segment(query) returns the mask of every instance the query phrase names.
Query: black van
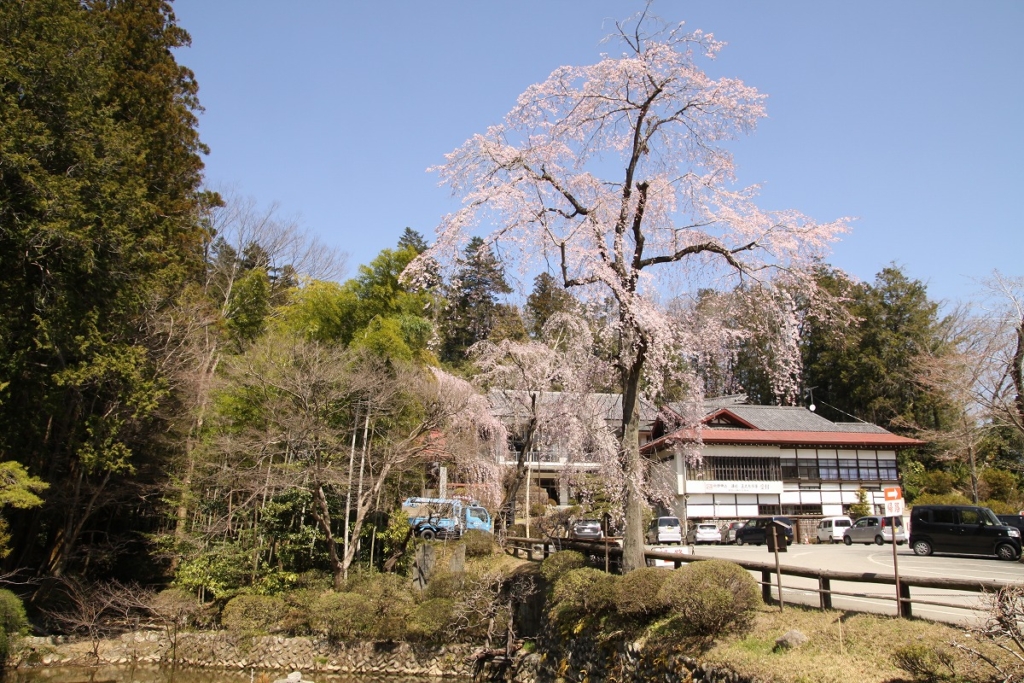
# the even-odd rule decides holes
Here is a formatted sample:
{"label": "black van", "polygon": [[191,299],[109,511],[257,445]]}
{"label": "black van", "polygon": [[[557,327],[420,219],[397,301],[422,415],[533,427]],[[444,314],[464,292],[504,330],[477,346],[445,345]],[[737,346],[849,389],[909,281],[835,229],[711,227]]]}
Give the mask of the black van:
{"label": "black van", "polygon": [[1021,534],[1017,528],[1003,524],[990,509],[984,507],[956,505],[919,505],[912,507],[910,529],[910,544],[916,555],[929,555],[935,552],[980,555],[994,555],[1003,560],[1015,561],[1021,557]]}
{"label": "black van", "polygon": [[794,535],[793,529],[794,524],[791,518],[780,516],[754,518],[746,522],[745,526],[736,530],[736,544],[741,546],[745,544],[761,545],[767,543],[767,531],[772,521],[777,521],[788,527],[785,532],[788,546],[793,543]]}

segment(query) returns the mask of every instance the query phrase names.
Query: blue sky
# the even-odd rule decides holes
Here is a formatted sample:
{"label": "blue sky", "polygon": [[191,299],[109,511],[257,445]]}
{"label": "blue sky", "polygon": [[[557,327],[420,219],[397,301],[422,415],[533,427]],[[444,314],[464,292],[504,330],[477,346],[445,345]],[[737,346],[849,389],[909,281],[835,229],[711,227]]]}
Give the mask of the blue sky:
{"label": "blue sky", "polygon": [[[771,209],[795,208],[821,221],[854,215],[853,232],[835,247],[830,262],[865,281],[893,261],[927,284],[931,298],[949,302],[968,297],[994,268],[1008,275],[1024,275],[1024,221],[1021,216],[1024,181],[1024,3],[1013,0],[815,2],[655,1],[653,13],[712,33],[729,44],[708,70],[714,75],[739,78],[769,95],[768,116],[754,134],[733,144],[742,184],[763,183],[762,206]],[[608,46],[600,44],[614,23],[643,8],[643,2],[594,0],[438,1],[348,1],[175,0],[178,23],[192,34],[193,47],[177,51],[178,61],[194,70],[200,86],[202,139],[211,147],[206,174],[210,187],[230,186],[264,204],[279,203],[281,212],[349,254],[349,274],[412,227],[430,239],[441,216],[457,205],[427,170],[468,137],[501,120],[521,92],[560,65],[593,63]]]}

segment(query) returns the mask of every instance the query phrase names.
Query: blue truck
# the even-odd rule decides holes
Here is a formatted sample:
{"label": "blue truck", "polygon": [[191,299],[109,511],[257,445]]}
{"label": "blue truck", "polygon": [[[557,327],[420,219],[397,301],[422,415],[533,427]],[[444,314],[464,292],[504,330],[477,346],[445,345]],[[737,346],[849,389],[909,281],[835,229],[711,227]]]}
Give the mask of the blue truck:
{"label": "blue truck", "polygon": [[408,517],[416,535],[425,539],[442,538],[457,538],[469,530],[479,530],[493,533],[493,519],[485,508],[474,502],[469,502],[457,499],[411,497],[402,502],[402,508]]}

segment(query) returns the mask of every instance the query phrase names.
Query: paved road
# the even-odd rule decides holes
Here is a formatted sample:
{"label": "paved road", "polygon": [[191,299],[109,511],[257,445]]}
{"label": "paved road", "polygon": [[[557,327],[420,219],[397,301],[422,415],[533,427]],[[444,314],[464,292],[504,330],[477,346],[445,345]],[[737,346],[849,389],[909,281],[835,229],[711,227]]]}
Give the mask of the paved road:
{"label": "paved road", "polygon": [[[1009,583],[1024,582],[1024,564],[987,558],[938,555],[918,557],[906,546],[899,546],[897,560],[901,576],[928,578],[962,578]],[[861,545],[847,546],[839,545],[796,545],[780,556],[780,564],[802,568],[865,573],[871,572],[887,576],[893,576],[892,546]],[[983,596],[977,593],[912,587],[911,593],[914,600],[929,600],[964,605],[960,608],[924,605],[914,602],[913,609],[915,616],[954,623],[968,624],[983,618]],[[838,609],[867,611],[895,615],[895,589],[891,586],[833,581],[832,591],[862,594],[857,597],[833,596],[833,606]],[[774,556],[763,546],[725,546],[703,545],[696,548],[697,555],[744,561],[774,562]],[[796,577],[783,577],[783,596],[786,602],[818,605],[818,594],[807,589],[818,589],[816,580]]]}

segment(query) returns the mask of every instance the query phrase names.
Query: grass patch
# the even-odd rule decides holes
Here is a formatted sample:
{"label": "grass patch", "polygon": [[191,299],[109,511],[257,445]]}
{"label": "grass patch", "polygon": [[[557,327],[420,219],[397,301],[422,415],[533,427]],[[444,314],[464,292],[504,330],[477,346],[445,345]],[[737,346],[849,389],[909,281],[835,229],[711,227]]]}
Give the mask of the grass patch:
{"label": "grass patch", "polygon": [[[787,606],[782,614],[774,607],[759,607],[748,631],[722,637],[708,644],[699,655],[705,662],[724,664],[745,675],[779,683],[850,683],[852,675],[860,683],[911,681],[920,680],[894,664],[894,655],[903,648],[915,646],[941,649],[951,657],[955,674],[944,680],[979,681],[992,680],[991,669],[974,661],[968,655],[947,646],[952,641],[965,642],[998,660],[1005,661],[1005,656],[990,645],[965,636],[963,631],[952,626],[916,619],[899,619],[877,615],[820,610],[797,606]],[[798,630],[809,637],[809,642],[794,650],[774,652],[775,639],[793,629]]]}

